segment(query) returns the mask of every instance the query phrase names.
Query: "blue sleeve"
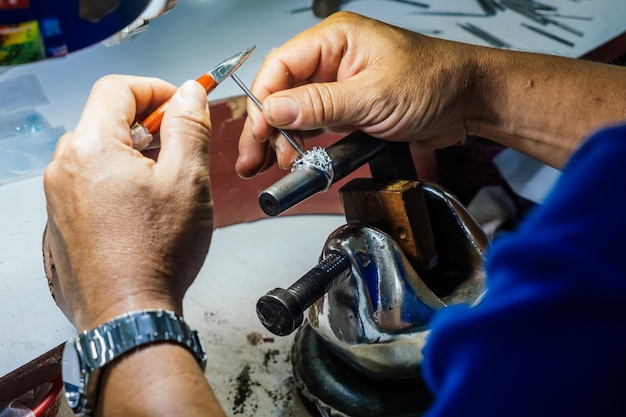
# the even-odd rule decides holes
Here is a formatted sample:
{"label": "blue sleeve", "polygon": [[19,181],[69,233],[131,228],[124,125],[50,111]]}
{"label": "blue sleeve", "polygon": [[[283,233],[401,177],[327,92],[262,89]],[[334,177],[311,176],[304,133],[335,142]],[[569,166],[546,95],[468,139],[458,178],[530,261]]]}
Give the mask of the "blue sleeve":
{"label": "blue sleeve", "polygon": [[626,416],[626,126],[611,128],[595,134],[575,154],[565,168],[560,179],[542,206],[535,209],[515,232],[497,239],[487,255],[488,293],[477,307],[453,306],[438,312],[432,323],[432,331],[424,352],[423,376],[436,398],[427,417],[461,417]]}

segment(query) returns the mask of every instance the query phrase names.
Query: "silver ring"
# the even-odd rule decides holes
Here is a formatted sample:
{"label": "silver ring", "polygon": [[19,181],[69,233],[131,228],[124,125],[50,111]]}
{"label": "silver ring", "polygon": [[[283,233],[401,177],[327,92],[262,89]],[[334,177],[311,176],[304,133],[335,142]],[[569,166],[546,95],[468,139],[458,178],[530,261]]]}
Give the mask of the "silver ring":
{"label": "silver ring", "polygon": [[292,166],[292,171],[303,168],[311,168],[321,173],[326,177],[327,185],[324,190],[325,192],[332,185],[334,176],[333,162],[328,153],[323,147],[314,147],[303,154],[301,158],[295,160]]}

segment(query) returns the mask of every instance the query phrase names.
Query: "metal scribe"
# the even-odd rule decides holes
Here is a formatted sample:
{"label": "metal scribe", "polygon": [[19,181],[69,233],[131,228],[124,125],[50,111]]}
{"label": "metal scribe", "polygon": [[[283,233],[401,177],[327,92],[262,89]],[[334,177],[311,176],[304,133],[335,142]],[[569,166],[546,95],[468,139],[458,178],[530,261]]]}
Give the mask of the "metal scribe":
{"label": "metal scribe", "polygon": [[[255,104],[259,109],[262,109],[262,104],[239,78],[235,73],[231,73],[231,77],[236,83],[244,92]],[[295,150],[303,157],[305,153],[292,136],[286,131],[282,129],[278,128],[278,130],[288,141]]]}

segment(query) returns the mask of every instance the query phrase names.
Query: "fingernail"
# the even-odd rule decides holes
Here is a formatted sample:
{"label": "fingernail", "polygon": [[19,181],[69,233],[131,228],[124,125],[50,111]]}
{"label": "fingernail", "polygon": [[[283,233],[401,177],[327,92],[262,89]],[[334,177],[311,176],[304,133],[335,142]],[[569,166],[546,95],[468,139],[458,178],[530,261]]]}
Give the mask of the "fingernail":
{"label": "fingernail", "polygon": [[257,137],[256,132],[255,123],[251,121],[249,124],[249,130],[251,135],[255,140],[259,141],[259,139]]}
{"label": "fingernail", "polygon": [[270,120],[277,125],[285,125],[293,122],[299,117],[299,107],[297,102],[293,99],[289,97],[274,97],[266,100],[265,103]]}
{"label": "fingernail", "polygon": [[179,88],[179,92],[181,99],[195,105],[205,108],[207,104],[207,96],[206,94],[196,81],[188,80]]}
{"label": "fingernail", "polygon": [[285,152],[285,145],[283,142],[282,138],[278,138],[280,139],[277,139],[274,145],[277,162],[278,164],[281,169],[285,169],[282,162],[283,162],[283,156]]}

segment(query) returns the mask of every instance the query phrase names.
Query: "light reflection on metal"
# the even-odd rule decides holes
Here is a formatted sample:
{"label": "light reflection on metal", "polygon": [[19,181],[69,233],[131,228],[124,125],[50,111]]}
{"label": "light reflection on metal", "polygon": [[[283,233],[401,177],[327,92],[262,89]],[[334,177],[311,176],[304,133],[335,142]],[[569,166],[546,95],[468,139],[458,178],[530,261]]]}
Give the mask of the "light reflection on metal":
{"label": "light reflection on metal", "polygon": [[433,290],[425,283],[432,281],[433,276],[425,280],[415,272],[396,243],[386,234],[376,229],[351,222],[332,233],[326,243],[322,257],[339,252],[351,261],[351,274],[340,280],[325,295],[309,308],[308,320],[313,329],[333,352],[346,363],[373,378],[398,378],[417,377],[422,359],[422,350],[429,332],[429,322],[435,311],[448,305],[462,303],[473,305],[481,299],[484,293],[484,255],[488,242],[483,232],[463,206],[444,190],[433,184],[426,183],[424,188],[433,221],[433,229],[438,238],[439,264],[433,273],[435,279],[455,281],[444,289]]}

